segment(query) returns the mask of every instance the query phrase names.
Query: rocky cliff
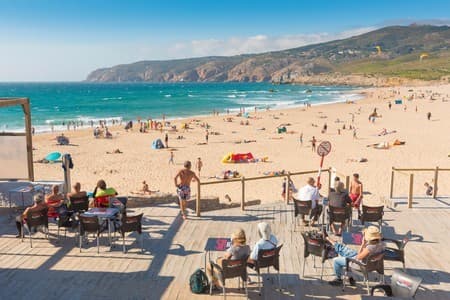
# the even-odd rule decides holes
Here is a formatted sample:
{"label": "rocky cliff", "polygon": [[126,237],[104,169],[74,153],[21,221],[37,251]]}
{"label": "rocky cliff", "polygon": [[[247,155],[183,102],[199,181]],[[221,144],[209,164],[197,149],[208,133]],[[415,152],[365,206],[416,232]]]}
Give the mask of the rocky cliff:
{"label": "rocky cliff", "polygon": [[[346,39],[280,51],[227,57],[207,57],[161,61],[143,61],[95,70],[89,74],[86,80],[92,82],[222,82],[230,81],[243,82],[254,82],[271,81],[277,83],[286,83],[355,84],[354,80],[365,85],[382,85],[389,81],[388,77],[428,80],[434,80],[450,75],[450,26],[412,26],[391,26]],[[426,54],[425,58],[419,59],[422,54]]]}

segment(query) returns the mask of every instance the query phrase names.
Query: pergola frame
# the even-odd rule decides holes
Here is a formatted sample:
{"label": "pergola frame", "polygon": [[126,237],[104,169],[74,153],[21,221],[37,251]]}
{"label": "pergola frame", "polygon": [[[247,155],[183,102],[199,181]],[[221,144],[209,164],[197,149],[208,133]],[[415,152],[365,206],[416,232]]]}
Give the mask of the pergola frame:
{"label": "pergola frame", "polygon": [[18,105],[21,105],[23,112],[25,116],[25,133],[5,132],[0,132],[0,136],[26,136],[27,150],[28,174],[28,178],[0,178],[0,180],[6,180],[27,179],[30,181],[34,181],[33,156],[32,137],[31,114],[29,98],[0,98],[0,108]]}

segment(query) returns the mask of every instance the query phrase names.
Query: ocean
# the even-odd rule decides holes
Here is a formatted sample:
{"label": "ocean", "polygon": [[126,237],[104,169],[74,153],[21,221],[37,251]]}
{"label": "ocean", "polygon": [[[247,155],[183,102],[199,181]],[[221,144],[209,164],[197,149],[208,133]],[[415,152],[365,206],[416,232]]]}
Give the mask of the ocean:
{"label": "ocean", "polygon": [[[173,119],[211,114],[215,110],[223,114],[228,110],[232,113],[238,112],[242,106],[248,111],[254,111],[255,106],[259,109],[277,109],[302,106],[308,101],[311,105],[356,100],[360,97],[356,87],[338,86],[274,85],[269,83],[81,83],[0,83],[0,97],[30,97],[32,116],[32,123],[35,128],[36,132],[46,132],[52,130],[65,130],[67,122],[83,122],[84,126],[91,122],[119,120],[125,121],[139,119],[160,119],[164,113],[167,119]],[[19,106],[0,109],[0,131],[21,131],[24,127],[23,115]]]}

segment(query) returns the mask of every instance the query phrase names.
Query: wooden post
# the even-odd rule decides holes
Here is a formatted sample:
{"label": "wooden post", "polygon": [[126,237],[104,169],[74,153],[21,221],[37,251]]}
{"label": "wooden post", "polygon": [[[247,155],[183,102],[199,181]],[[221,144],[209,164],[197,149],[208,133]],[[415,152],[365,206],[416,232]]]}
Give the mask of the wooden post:
{"label": "wooden post", "polygon": [[245,178],[244,175],[241,179],[241,187],[242,191],[241,204],[241,210],[244,211],[245,209]]}
{"label": "wooden post", "polygon": [[22,103],[22,108],[25,115],[25,125],[26,137],[27,149],[28,171],[28,178],[30,181],[34,181],[33,157],[32,135],[31,113],[30,107],[29,104],[29,100],[30,99],[26,98],[27,103],[23,104]]}
{"label": "wooden post", "polygon": [[390,199],[394,198],[393,197],[394,185],[394,177],[395,173],[394,168],[392,168],[391,175],[390,191]]}
{"label": "wooden post", "polygon": [[439,167],[436,167],[434,177],[434,182],[433,193],[433,197],[435,200],[437,196],[438,182],[438,177]]}
{"label": "wooden post", "polygon": [[[329,183],[328,190],[328,194],[330,193],[331,189],[331,178],[332,174],[331,176],[332,171],[331,173],[332,168],[330,168],[332,167],[328,168],[328,185]],[[328,195],[327,196],[328,198]]]}
{"label": "wooden post", "polygon": [[290,180],[291,180],[290,176],[290,172],[288,172],[287,175],[287,180],[285,188],[286,188],[285,191],[286,191],[285,196],[285,200],[287,204],[289,204],[290,194]]}
{"label": "wooden post", "polygon": [[200,217],[201,214],[200,209],[201,190],[201,183],[198,182],[197,185],[197,189],[196,206],[196,213],[197,217]]}
{"label": "wooden post", "polygon": [[347,175],[345,181],[345,185],[348,192],[351,192],[349,191],[350,187],[350,176]]}
{"label": "wooden post", "polygon": [[413,188],[414,178],[414,174],[412,173],[411,172],[410,177],[409,189],[408,202],[408,208],[412,208],[413,200]]}

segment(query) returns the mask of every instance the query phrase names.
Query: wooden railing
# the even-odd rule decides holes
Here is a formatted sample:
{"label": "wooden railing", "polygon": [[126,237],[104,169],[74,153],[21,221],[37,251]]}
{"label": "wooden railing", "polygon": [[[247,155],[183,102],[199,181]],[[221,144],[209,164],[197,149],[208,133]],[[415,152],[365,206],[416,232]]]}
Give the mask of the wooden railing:
{"label": "wooden railing", "polygon": [[409,179],[408,202],[408,208],[412,208],[413,200],[414,176],[414,172],[434,172],[433,189],[433,198],[435,199],[437,198],[438,184],[439,172],[446,172],[450,171],[450,168],[441,168],[437,167],[433,168],[398,168],[392,167],[391,177],[390,190],[390,198],[393,199],[394,189],[395,172],[405,175],[409,175]]}
{"label": "wooden railing", "polygon": [[[285,200],[287,204],[289,200],[289,182],[292,176],[313,174],[317,174],[319,170],[310,170],[312,171],[288,172],[283,174],[275,175],[271,175],[255,177],[249,177],[247,178],[243,176],[240,178],[231,179],[215,181],[204,182],[200,182],[200,184],[197,184],[196,207],[196,215],[199,216],[201,215],[200,200],[201,202],[201,187],[203,186],[221,184],[236,182],[241,182],[241,209],[245,211],[245,184],[246,182],[263,180],[267,179],[276,178],[286,178]],[[322,169],[321,172],[323,173],[328,172],[328,183],[330,187],[331,168],[327,169]]]}

